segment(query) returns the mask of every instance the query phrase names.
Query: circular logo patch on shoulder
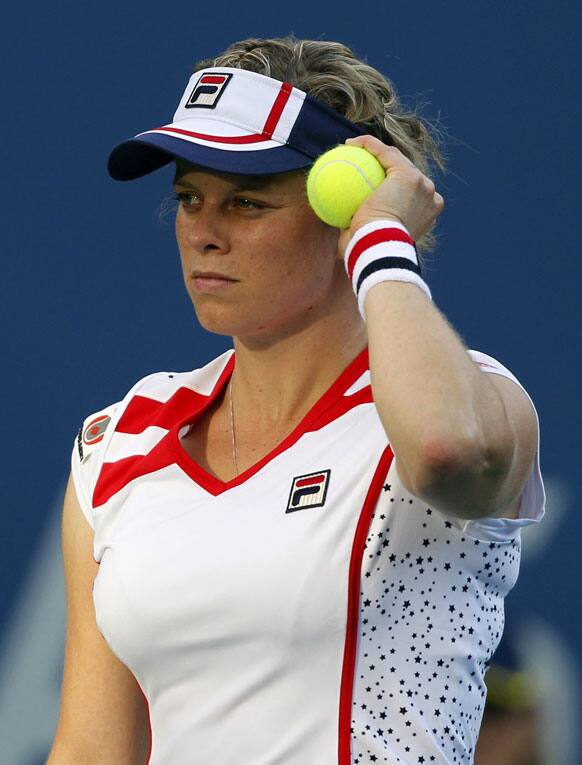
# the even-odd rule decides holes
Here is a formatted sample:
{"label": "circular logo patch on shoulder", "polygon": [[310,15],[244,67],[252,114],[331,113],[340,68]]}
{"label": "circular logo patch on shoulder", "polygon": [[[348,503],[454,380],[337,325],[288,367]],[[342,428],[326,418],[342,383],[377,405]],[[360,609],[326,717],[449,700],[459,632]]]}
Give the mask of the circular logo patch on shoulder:
{"label": "circular logo patch on shoulder", "polygon": [[101,415],[91,421],[85,428],[83,434],[83,443],[89,446],[93,445],[101,441],[108,426],[111,419],[111,417],[107,415]]}

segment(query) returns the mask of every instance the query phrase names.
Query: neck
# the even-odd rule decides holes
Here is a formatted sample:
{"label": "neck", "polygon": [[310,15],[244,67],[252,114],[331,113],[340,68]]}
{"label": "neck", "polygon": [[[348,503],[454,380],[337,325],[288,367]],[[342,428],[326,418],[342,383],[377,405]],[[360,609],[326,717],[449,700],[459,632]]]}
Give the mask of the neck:
{"label": "neck", "polygon": [[298,420],[306,413],[364,347],[367,342],[365,327],[355,305],[351,301],[338,312],[321,318],[274,342],[259,343],[234,337],[236,364],[233,380],[233,396],[237,413],[248,413],[247,427],[257,428],[260,432]]}

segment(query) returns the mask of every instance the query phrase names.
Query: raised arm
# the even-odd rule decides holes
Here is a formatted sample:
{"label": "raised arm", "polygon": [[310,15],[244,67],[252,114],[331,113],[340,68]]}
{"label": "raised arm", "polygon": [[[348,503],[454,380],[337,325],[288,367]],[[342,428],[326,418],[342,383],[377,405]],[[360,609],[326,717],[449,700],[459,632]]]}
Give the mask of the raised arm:
{"label": "raised arm", "polygon": [[412,285],[386,282],[373,288],[366,300],[372,382],[375,402],[395,452],[399,476],[408,489],[443,511],[459,517],[472,518],[495,515],[516,517],[519,507],[519,497],[532,466],[537,444],[537,428],[534,411],[523,390],[512,380],[480,370],[444,317],[419,289]]}
{"label": "raised arm", "polygon": [[[450,515],[473,518],[494,515],[516,516],[519,508],[519,497],[530,471],[537,447],[537,425],[533,408],[525,393],[513,381],[482,372],[470,357],[460,338],[431,300],[406,261],[406,246],[414,254],[413,246],[405,243],[402,249],[387,250],[403,257],[385,258],[384,271],[390,280],[399,276],[411,281],[380,281],[361,294],[367,324],[372,384],[375,403],[393,448],[399,475],[407,489]],[[342,246],[365,225],[380,226],[379,220],[401,222],[415,241],[428,231],[443,208],[443,201],[432,183],[397,150],[368,135],[348,141],[374,152],[389,175],[354,215],[350,232],[343,232],[339,241]],[[352,258],[348,249],[348,264],[353,263],[359,251],[352,247]],[[367,268],[367,274],[380,266],[380,261]]]}
{"label": "raised arm", "polygon": [[65,659],[60,714],[55,739],[46,765],[145,765],[149,749],[149,731],[146,702],[133,674],[112,654],[96,624],[92,594],[93,583],[98,570],[92,551],[93,533],[79,506],[72,480],[68,481],[63,513],[63,551],[67,597],[67,621]]}

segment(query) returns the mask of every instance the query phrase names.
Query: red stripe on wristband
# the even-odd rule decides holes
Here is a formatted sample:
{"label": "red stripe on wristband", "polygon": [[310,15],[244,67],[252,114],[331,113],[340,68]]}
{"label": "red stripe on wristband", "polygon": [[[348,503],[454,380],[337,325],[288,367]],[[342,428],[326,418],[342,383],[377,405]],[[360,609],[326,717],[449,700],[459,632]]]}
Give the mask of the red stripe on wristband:
{"label": "red stripe on wristband", "polygon": [[398,228],[383,228],[372,232],[362,237],[354,246],[348,258],[347,265],[347,271],[350,279],[352,279],[354,269],[359,256],[366,250],[375,245],[385,242],[396,241],[408,243],[414,248],[415,244],[413,240],[408,233]]}

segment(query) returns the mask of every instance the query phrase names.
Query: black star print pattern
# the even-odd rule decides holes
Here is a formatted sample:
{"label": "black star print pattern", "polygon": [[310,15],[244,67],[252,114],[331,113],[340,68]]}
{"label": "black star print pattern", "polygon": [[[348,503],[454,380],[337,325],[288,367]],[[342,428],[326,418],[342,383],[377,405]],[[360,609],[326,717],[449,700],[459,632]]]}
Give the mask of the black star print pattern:
{"label": "black star print pattern", "polygon": [[463,522],[451,519],[424,504],[388,479],[382,492],[370,526],[362,564],[359,639],[352,709],[352,760],[355,765],[378,763],[472,763],[485,700],[484,672],[503,632],[503,599],[517,579],[520,553],[519,537],[500,542],[488,538],[487,531],[463,533]]}

